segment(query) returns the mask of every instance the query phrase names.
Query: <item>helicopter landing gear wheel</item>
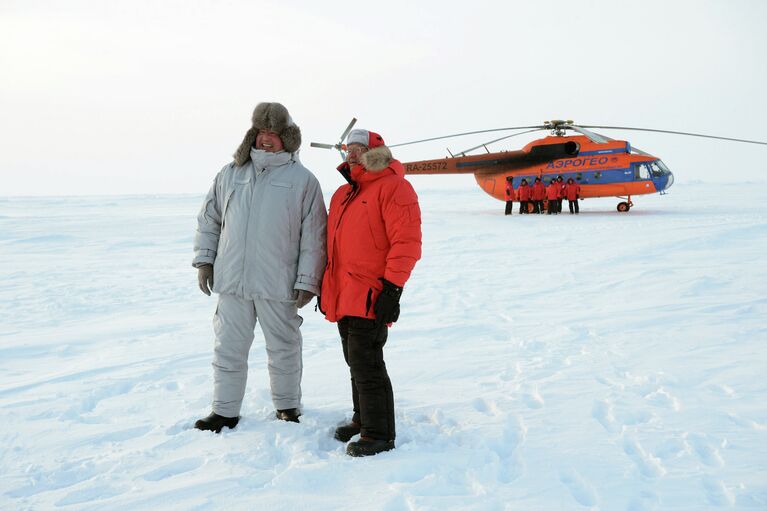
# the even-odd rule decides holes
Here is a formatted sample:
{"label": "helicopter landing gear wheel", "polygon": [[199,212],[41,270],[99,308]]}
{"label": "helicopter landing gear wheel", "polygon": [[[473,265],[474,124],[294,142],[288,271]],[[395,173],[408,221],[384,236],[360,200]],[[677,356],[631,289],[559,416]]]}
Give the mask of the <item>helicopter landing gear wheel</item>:
{"label": "helicopter landing gear wheel", "polygon": [[628,212],[630,209],[630,204],[627,202],[620,202],[617,206],[617,211],[620,212]]}

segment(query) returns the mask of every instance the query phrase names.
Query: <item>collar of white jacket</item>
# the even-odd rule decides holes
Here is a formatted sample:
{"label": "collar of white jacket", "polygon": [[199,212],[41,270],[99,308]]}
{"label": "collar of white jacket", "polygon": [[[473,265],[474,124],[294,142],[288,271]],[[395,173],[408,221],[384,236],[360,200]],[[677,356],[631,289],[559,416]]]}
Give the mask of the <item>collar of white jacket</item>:
{"label": "collar of white jacket", "polygon": [[259,174],[267,169],[284,165],[293,160],[292,153],[283,151],[279,152],[269,152],[262,150],[251,148],[250,154],[256,173]]}

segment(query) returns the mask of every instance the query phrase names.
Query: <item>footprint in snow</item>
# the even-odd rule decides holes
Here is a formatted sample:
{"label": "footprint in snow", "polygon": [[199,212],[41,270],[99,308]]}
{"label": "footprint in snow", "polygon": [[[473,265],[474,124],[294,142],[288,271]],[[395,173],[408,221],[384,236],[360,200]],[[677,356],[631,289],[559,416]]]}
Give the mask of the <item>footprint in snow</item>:
{"label": "footprint in snow", "polygon": [[685,438],[693,451],[701,461],[701,462],[710,467],[721,467],[725,464],[717,448],[708,440],[703,435],[697,434],[690,434]]}
{"label": "footprint in snow", "polygon": [[592,417],[599,422],[608,433],[615,433],[620,429],[616,422],[611,405],[608,401],[596,401],[592,409]]}
{"label": "footprint in snow", "polygon": [[512,415],[505,426],[500,438],[488,442],[488,448],[495,452],[499,460],[498,469],[498,479],[501,483],[508,484],[519,478],[523,474],[524,468],[516,451],[519,446],[524,442],[527,430],[521,418]]}
{"label": "footprint in snow", "polygon": [[543,407],[545,403],[538,390],[536,386],[529,392],[523,394],[522,398],[525,403],[529,408],[534,409],[539,409]]}
{"label": "footprint in snow", "polygon": [[494,401],[488,401],[482,398],[475,398],[472,403],[474,409],[478,412],[488,415],[498,415],[498,407]]}
{"label": "footprint in snow", "polygon": [[719,507],[727,507],[732,506],[735,502],[735,497],[729,489],[724,485],[723,481],[710,477],[705,477],[702,482],[708,502],[713,505]]}
{"label": "footprint in snow", "polygon": [[652,492],[646,491],[642,491],[639,495],[631,499],[627,508],[628,511],[651,511],[657,508],[659,501],[658,495]]}
{"label": "footprint in snow", "polygon": [[647,401],[657,406],[670,409],[678,412],[681,408],[679,400],[662,387],[660,387],[644,396]]}
{"label": "footprint in snow", "polygon": [[158,481],[197,469],[204,464],[204,460],[201,458],[185,458],[170,463],[144,474],[143,479],[150,481]]}
{"label": "footprint in snow", "polygon": [[559,479],[565,486],[576,501],[583,506],[590,507],[597,505],[598,501],[598,494],[591,484],[584,480],[578,472],[571,468],[560,471]]}
{"label": "footprint in snow", "polygon": [[655,478],[664,475],[666,471],[663,466],[660,460],[650,453],[645,452],[642,447],[636,439],[628,438],[624,438],[623,447],[624,451],[635,464],[643,476],[650,478]]}

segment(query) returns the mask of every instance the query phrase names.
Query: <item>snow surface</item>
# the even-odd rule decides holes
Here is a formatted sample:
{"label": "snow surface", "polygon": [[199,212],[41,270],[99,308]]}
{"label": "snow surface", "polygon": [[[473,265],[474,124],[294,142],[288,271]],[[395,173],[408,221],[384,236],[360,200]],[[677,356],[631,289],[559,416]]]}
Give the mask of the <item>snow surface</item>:
{"label": "snow surface", "polygon": [[195,419],[208,414],[211,395],[212,314],[216,301],[199,293],[190,263],[195,216],[203,196],[0,198],[0,408],[0,509],[169,510],[219,509],[544,510],[569,509],[629,510],[767,509],[767,295],[767,223],[761,198],[764,186],[677,184],[667,196],[635,197],[636,206],[628,215],[615,212],[616,200],[586,200],[579,216],[502,216],[502,206],[467,183],[460,189],[432,189],[418,184],[424,219],[424,254],[404,292],[401,321],[392,329],[386,351],[397,406],[397,449],[370,459],[350,459],[330,431],[351,414],[348,375],[335,328],[310,307],[304,309],[304,414],[300,425],[273,420],[261,331],[257,328],[242,422],[235,430],[216,435],[190,429]]}

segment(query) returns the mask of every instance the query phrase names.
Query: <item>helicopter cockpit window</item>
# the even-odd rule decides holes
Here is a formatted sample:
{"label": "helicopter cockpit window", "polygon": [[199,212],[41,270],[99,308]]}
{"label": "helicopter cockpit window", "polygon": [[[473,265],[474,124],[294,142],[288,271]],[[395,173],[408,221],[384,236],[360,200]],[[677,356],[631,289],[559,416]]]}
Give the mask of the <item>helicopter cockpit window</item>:
{"label": "helicopter cockpit window", "polygon": [[659,160],[649,163],[651,172],[654,176],[661,176],[665,175],[670,174],[670,170]]}
{"label": "helicopter cockpit window", "polygon": [[650,169],[647,164],[643,163],[635,164],[635,177],[639,179],[650,179]]}

